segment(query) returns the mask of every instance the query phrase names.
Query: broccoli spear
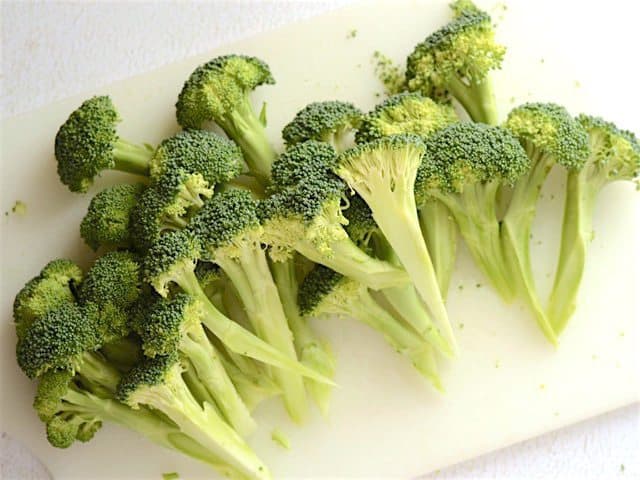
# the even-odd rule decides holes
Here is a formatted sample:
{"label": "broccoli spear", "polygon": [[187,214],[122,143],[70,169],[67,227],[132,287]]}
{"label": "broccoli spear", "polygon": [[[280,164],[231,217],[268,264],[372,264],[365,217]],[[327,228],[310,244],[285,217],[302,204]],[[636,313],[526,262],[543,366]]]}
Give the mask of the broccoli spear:
{"label": "broccoli spear", "polygon": [[58,164],[58,173],[62,182],[73,192],[86,192],[93,182],[94,178],[103,170],[118,170],[144,176],[148,175],[149,163],[154,150],[146,145],[139,145],[128,142],[117,135],[116,126],[119,120],[119,116],[110,98],[106,96],[97,96],[86,101],[74,111],[60,128],[55,139],[55,154]]}
{"label": "broccoli spear", "polygon": [[[218,194],[208,201],[192,220],[189,229],[193,231],[203,247],[203,257],[219,265],[232,282],[239,295],[254,330],[258,336],[296,362],[297,357],[292,337],[277,289],[268,266],[266,254],[261,245],[262,229],[257,214],[257,204],[246,191],[234,189]],[[291,418],[298,422],[302,421],[306,413],[306,398],[302,376],[276,369],[273,374],[276,381],[282,389],[284,402]]]}
{"label": "broccoli spear", "polygon": [[363,322],[383,334],[384,338],[395,350],[409,358],[417,370],[432,382],[435,388],[442,390],[441,382],[437,374],[433,352],[429,345],[415,333],[404,326],[378,304],[371,296],[365,286],[321,265],[317,265],[305,278],[300,286],[298,298],[298,302],[301,313],[306,316],[334,315],[351,317]]}
{"label": "broccoli spear", "polygon": [[490,71],[500,68],[506,49],[494,42],[494,32],[490,16],[486,13],[474,7],[471,2],[465,1],[463,6],[460,1],[452,6],[456,16],[453,20],[418,44],[407,59],[406,84],[409,91],[418,91],[437,100],[447,100],[450,95],[462,105],[473,121],[494,125],[498,123],[497,114],[491,79],[489,77]]}
{"label": "broccoli spear", "polygon": [[598,193],[610,182],[625,180],[630,181],[637,181],[640,171],[640,142],[632,132],[620,129],[612,123],[599,118],[581,114],[577,119],[588,133],[590,152],[581,169],[569,170],[567,180],[560,250],[554,281],[547,308],[548,316],[557,334],[563,331],[576,307],[576,300],[584,269],[587,246],[593,237],[592,224],[593,210]]}
{"label": "broccoli spear", "polygon": [[182,230],[167,233],[158,239],[148,251],[143,260],[143,279],[154,287],[159,294],[166,297],[169,293],[169,287],[174,284],[201,303],[204,313],[202,323],[225,345],[231,350],[238,353],[289,371],[321,381],[333,383],[316,372],[302,365],[254,335],[224,315],[213,306],[202,289],[194,272],[196,262],[199,258],[202,247],[190,232]]}
{"label": "broccoli spear", "polygon": [[203,124],[210,121],[217,123],[233,141],[240,146],[250,170],[262,183],[266,183],[269,177],[271,165],[275,159],[276,155],[266,136],[264,119],[257,116],[250,102],[249,95],[255,88],[263,84],[271,84],[275,83],[267,64],[254,57],[239,55],[226,55],[214,59],[198,67],[186,81],[176,103],[176,112],[178,123],[185,128],[202,128]]}
{"label": "broccoli spear", "polygon": [[557,164],[570,171],[575,171],[581,168],[589,152],[587,133],[581,125],[569,115],[565,108],[555,104],[545,103],[532,103],[519,106],[510,112],[504,126],[520,141],[531,161],[531,170],[515,182],[507,208],[501,223],[501,236],[507,264],[510,270],[510,280],[529,304],[535,314],[540,327],[550,341],[555,344],[557,340],[556,335],[542,307],[536,294],[529,249],[531,227],[535,216],[536,206],[540,191],[547,176],[553,165]]}

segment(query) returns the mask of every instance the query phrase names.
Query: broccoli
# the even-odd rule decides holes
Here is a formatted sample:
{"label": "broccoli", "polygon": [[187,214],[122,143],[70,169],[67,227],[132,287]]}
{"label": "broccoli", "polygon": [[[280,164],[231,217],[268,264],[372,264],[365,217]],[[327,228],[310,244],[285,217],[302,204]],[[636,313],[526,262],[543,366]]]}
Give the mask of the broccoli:
{"label": "broccoli", "polygon": [[363,322],[382,334],[387,342],[398,352],[408,357],[418,371],[431,381],[436,388],[441,391],[442,387],[436,369],[432,350],[429,345],[415,333],[398,321],[374,300],[364,285],[348,278],[322,265],[318,265],[306,276],[300,286],[298,300],[300,311],[304,316],[311,316],[334,315],[351,317]]}
{"label": "broccoli", "polygon": [[34,321],[65,304],[75,303],[77,289],[83,278],[83,273],[79,266],[69,260],[63,259],[57,259],[48,263],[37,276],[28,281],[16,296],[13,305],[13,316],[18,340],[22,340]]}
{"label": "broccoli", "polygon": [[136,208],[138,200],[144,188],[142,184],[118,184],[107,188],[95,195],[90,202],[87,212],[80,225],[80,233],[86,244],[94,251],[101,247],[112,248],[127,248],[131,246],[130,233],[131,229],[130,220],[132,211]]}
{"label": "broccoli", "polygon": [[[189,228],[196,235],[203,247],[203,258],[219,265],[233,284],[239,295],[254,330],[258,336],[295,361],[297,358],[292,336],[277,290],[269,269],[266,254],[261,245],[262,229],[257,214],[257,202],[252,199],[249,193],[243,190],[229,190],[215,196],[205,204],[193,218]],[[290,416],[296,421],[301,421],[305,415],[306,405],[304,385],[302,377],[282,370],[276,370],[272,373],[283,392],[283,398]]]}
{"label": "broccoli", "polygon": [[438,131],[425,140],[427,153],[418,173],[415,188],[426,198],[433,198],[445,204],[455,219],[462,235],[476,263],[504,299],[509,301],[513,299],[513,287],[508,280],[508,271],[500,238],[500,226],[496,211],[498,190],[505,185],[512,185],[529,170],[530,162],[523,148],[513,136],[505,129],[477,123],[456,123]]}
{"label": "broccoli", "polygon": [[158,179],[168,172],[182,170],[189,174],[201,174],[203,178],[208,184],[212,188],[231,180],[240,174],[243,168],[243,158],[241,150],[235,143],[214,133],[202,130],[190,129],[180,132],[162,141],[158,146],[150,162],[150,174],[153,179]]}
{"label": "broccoli", "polygon": [[[414,134],[425,138],[442,128],[457,121],[455,113],[451,106],[436,103],[431,99],[418,93],[403,93],[391,97],[375,107],[373,111],[366,115],[356,136],[357,143],[362,143],[397,134]],[[416,201],[419,211],[418,216],[428,251],[431,257],[442,296],[446,299],[456,256],[457,230],[452,215],[444,204],[432,198],[426,200],[420,191],[415,191]]]}
{"label": "broccoli", "polygon": [[[297,304],[298,290],[298,283],[295,270],[295,258],[286,262],[271,262],[270,267],[287,320],[291,329],[296,350],[302,363],[322,374],[327,378],[334,378],[336,361],[328,343],[319,338],[306,320],[302,318]],[[330,385],[307,379],[305,385],[323,415],[328,416],[329,401],[332,390]]]}
{"label": "broccoli", "polygon": [[173,421],[184,434],[194,439],[209,451],[211,456],[219,459],[217,468],[223,475],[235,479],[266,479],[271,478],[266,467],[235,430],[225,423],[210,404],[205,403],[201,406],[194,397],[182,378],[183,368],[175,352],[173,354],[146,359],[123,377],[118,385],[117,398],[134,409],[144,405],[160,411]]}
{"label": "broccoli", "polygon": [[517,107],[510,112],[504,126],[520,141],[531,161],[531,169],[515,183],[507,209],[501,223],[501,236],[507,264],[510,270],[509,281],[514,284],[535,313],[540,327],[552,343],[557,343],[556,335],[536,295],[529,249],[531,228],[536,212],[536,205],[540,190],[549,172],[555,163],[570,171],[578,171],[584,163],[589,153],[588,137],[584,128],[570,116],[564,107],[549,103],[529,103]]}
{"label": "broccoli", "polygon": [[426,147],[421,138],[413,135],[395,135],[359,145],[345,152],[339,156],[335,172],[354,190],[364,199],[371,209],[374,220],[398,257],[437,324],[449,334],[451,332],[446,311],[432,262],[420,229],[414,192],[414,185],[417,171],[426,152]]}
{"label": "broccoli", "polygon": [[463,6],[461,3],[454,4],[453,8],[456,15],[453,20],[418,44],[407,59],[406,84],[408,90],[420,92],[439,101],[446,101],[450,95],[462,105],[473,121],[487,123],[493,125],[497,124],[497,113],[491,80],[489,76],[491,70],[500,69],[506,48],[494,42],[494,32],[490,16],[486,13],[472,6],[471,2],[465,1]]}
{"label": "broccoli", "polygon": [[284,186],[261,203],[259,212],[265,231],[264,242],[269,245],[271,258],[276,261],[287,260],[295,250],[312,261],[322,264],[360,281],[373,289],[408,283],[406,272],[369,256],[354,244],[343,228],[347,222],[342,213],[342,203],[346,198],[346,184],[328,170],[331,162],[335,162],[335,151],[330,144],[308,141],[291,149],[274,164],[274,172],[278,171]]}
{"label": "broccoli", "polygon": [[102,170],[117,170],[147,177],[149,170],[149,162],[154,152],[149,146],[130,143],[117,135],[116,126],[120,118],[109,96],[97,96],[86,101],[72,113],[58,131],[55,140],[55,155],[58,165],[58,173],[61,180],[71,191],[85,193],[92,184],[94,179]]}
{"label": "broccoli", "polygon": [[191,232],[183,230],[166,233],[154,243],[145,256],[143,262],[143,279],[148,283],[162,296],[166,297],[169,293],[169,287],[175,285],[201,303],[204,312],[202,323],[226,346],[234,352],[254,358],[265,363],[325,382],[332,383],[321,375],[303,366],[228,318],[213,306],[204,293],[194,273],[195,265],[203,248]]}
{"label": "broccoli", "polygon": [[640,171],[640,143],[633,132],[620,129],[612,123],[599,118],[582,114],[576,119],[587,131],[589,141],[590,153],[581,169],[569,170],[566,187],[560,251],[554,281],[547,308],[547,313],[555,331],[559,334],[563,331],[575,309],[577,294],[584,270],[587,247],[593,236],[592,227],[592,216],[597,195],[604,186],[611,182],[624,180],[637,182]]}
{"label": "broccoli", "polygon": [[310,140],[314,140],[329,143],[338,151],[343,151],[350,141],[349,134],[359,127],[363,113],[351,103],[340,101],[325,101],[311,103],[298,112],[292,121],[283,128],[282,135],[286,145],[288,147]]}
{"label": "broccoli", "polygon": [[185,82],[176,104],[176,114],[178,122],[182,127],[199,129],[207,122],[212,121],[218,124],[235,143],[240,146],[250,170],[261,182],[266,183],[269,177],[270,169],[276,155],[266,136],[264,117],[264,109],[260,119],[256,114],[249,99],[250,92],[262,84],[275,84],[274,80],[267,64],[257,58],[240,55],[226,55],[214,59],[198,67]]}

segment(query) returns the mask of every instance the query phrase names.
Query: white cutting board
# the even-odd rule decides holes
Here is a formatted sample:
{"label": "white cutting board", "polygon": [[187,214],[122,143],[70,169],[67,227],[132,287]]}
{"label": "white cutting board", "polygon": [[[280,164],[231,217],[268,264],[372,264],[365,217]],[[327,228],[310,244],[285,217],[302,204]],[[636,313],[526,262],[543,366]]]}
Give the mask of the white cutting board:
{"label": "white cutting board", "polygon": [[[261,429],[249,440],[278,478],[413,477],[639,400],[638,285],[640,197],[631,184],[616,184],[603,191],[596,210],[595,231],[578,310],[556,351],[545,342],[523,305],[504,306],[493,294],[462,250],[450,293],[449,310],[462,350],[458,361],[441,363],[441,375],[448,393],[439,395],[374,333],[353,321],[324,321],[315,324],[330,339],[338,359],[338,383],[328,421],[314,411],[302,429],[289,423],[279,402],[266,403],[255,412]],[[416,43],[444,22],[449,14],[445,1],[403,1],[361,4],[235,44],[8,120],[2,125],[2,213],[19,198],[28,204],[27,216],[2,215],[2,320],[0,327],[0,428],[27,444],[58,479],[117,478],[158,479],[162,472],[177,471],[186,479],[212,477],[207,467],[155,446],[122,428],[107,426],[89,444],[76,444],[66,452],[47,445],[42,426],[30,408],[34,387],[15,366],[10,307],[16,291],[53,256],[67,256],[87,264],[92,255],[79,239],[78,226],[90,197],[71,194],[57,181],[52,142],[60,122],[88,95],[111,94],[124,119],[119,131],[126,139],[155,142],[176,131],[173,105],[184,79],[199,64],[216,55],[235,52],[260,56],[269,63],[278,83],[254,94],[255,103],[269,102],[269,134],[280,146],[279,131],[295,112],[312,100],[349,99],[365,110],[373,106],[381,89],[372,70],[371,53],[378,48],[400,62]],[[489,2],[478,2],[495,16],[499,39],[510,46],[503,70],[495,76],[500,109],[504,115],[513,101],[546,100],[562,102],[574,113],[585,110],[605,116],[640,133],[637,92],[630,40],[635,3],[619,1],[602,6],[546,0],[510,2],[507,11]],[[562,173],[554,172],[543,194],[532,245],[541,292],[548,290],[560,221]],[[279,427],[291,439],[292,449],[286,452],[269,440],[273,427]],[[92,192],[126,177],[108,174],[98,181]],[[567,22],[579,4],[583,24]]]}

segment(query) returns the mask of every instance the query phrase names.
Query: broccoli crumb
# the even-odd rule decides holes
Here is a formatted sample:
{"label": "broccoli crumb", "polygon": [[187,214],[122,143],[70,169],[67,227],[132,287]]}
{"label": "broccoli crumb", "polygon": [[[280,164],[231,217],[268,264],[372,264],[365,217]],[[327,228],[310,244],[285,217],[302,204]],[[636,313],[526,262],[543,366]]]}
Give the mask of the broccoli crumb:
{"label": "broccoli crumb", "polygon": [[544,384],[540,384],[539,387],[540,390],[544,390],[546,389],[546,385]]}
{"label": "broccoli crumb", "polygon": [[581,83],[577,80],[574,81],[574,86],[575,88],[579,88],[581,87]]}
{"label": "broccoli crumb", "polygon": [[500,364],[500,360],[496,360],[495,363],[495,367],[496,369],[500,368],[501,362]]}
{"label": "broccoli crumb", "polygon": [[172,472],[168,473],[163,473],[162,476],[163,480],[179,480],[180,477],[178,473],[176,472]]}
{"label": "broccoli crumb", "polygon": [[626,465],[622,464],[620,466],[620,472],[624,472],[625,470],[625,466]]}
{"label": "broccoli crumb", "polygon": [[393,62],[390,58],[379,51],[375,51],[373,54],[373,61],[375,64],[375,74],[384,86],[386,94],[391,95],[402,92],[404,89],[405,78],[401,68]]}
{"label": "broccoli crumb", "polygon": [[482,286],[482,284],[480,283],[476,283],[476,288],[481,288]]}
{"label": "broccoli crumb", "polygon": [[460,330],[464,329],[464,323],[459,323],[458,327]]}
{"label": "broccoli crumb", "polygon": [[593,354],[592,356],[592,360],[597,360],[599,358],[597,354]]}
{"label": "broccoli crumb", "polygon": [[543,58],[540,59],[540,64],[544,64],[545,63],[545,59]]}
{"label": "broccoli crumb", "polygon": [[625,336],[625,332],[623,331],[622,330],[619,334],[620,337],[624,337]]}
{"label": "broccoli crumb", "polygon": [[284,433],[277,429],[274,429],[271,434],[271,439],[277,444],[283,448],[289,450],[291,446],[290,447],[290,442],[288,438],[286,437]]}
{"label": "broccoli crumb", "polygon": [[17,215],[22,216],[26,215],[27,211],[27,204],[20,200],[17,200],[11,209],[11,212]]}
{"label": "broccoli crumb", "polygon": [[463,284],[459,284],[461,285],[458,285],[458,290],[461,291],[464,289],[464,285]]}
{"label": "broccoli crumb", "polygon": [[557,411],[556,411],[552,414],[557,417],[558,415],[559,417],[559,412]]}
{"label": "broccoli crumb", "polygon": [[357,33],[357,29],[353,29],[349,31],[347,35],[347,39],[352,39],[356,37],[358,32]]}
{"label": "broccoli crumb", "polygon": [[513,104],[516,102],[516,98],[512,96],[513,97],[510,97],[509,101],[512,105]]}

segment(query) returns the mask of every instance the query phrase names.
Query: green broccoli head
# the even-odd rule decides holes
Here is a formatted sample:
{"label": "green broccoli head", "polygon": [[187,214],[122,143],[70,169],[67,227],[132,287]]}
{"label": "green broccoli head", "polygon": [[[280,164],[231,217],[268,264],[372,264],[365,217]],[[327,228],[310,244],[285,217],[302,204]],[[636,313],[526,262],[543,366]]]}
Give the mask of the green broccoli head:
{"label": "green broccoli head", "polygon": [[42,269],[39,275],[28,281],[16,296],[13,305],[13,315],[16,326],[16,331],[19,341],[23,338],[26,332],[35,320],[58,308],[62,305],[75,302],[76,289],[83,279],[83,272],[74,262],[64,259],[58,259],[50,262]]}
{"label": "green broccoli head", "polygon": [[105,189],[92,198],[87,213],[80,224],[80,234],[89,247],[95,251],[102,246],[113,248],[125,248],[131,246],[130,230],[130,223],[131,213],[137,205],[138,200],[145,187],[140,184],[118,184]]}
{"label": "green broccoli head", "polygon": [[96,350],[101,344],[102,340],[99,329],[95,321],[97,310],[93,305],[82,306],[72,303],[64,303],[56,309],[35,320],[24,334],[24,336],[17,346],[16,353],[19,366],[29,378],[35,378],[50,370],[70,369],[74,370],[84,353]]}
{"label": "green broccoli head", "polygon": [[413,134],[425,137],[429,136],[435,131],[458,121],[454,110],[450,105],[436,103],[431,98],[425,97],[418,93],[411,93],[405,92],[391,97],[375,107],[373,111],[364,116],[362,123],[356,135],[356,143],[364,143],[376,140],[387,136],[401,134]]}
{"label": "green broccoli head", "polygon": [[73,192],[86,192],[92,184],[94,179],[102,170],[115,168],[115,161],[113,152],[117,139],[116,126],[119,121],[119,116],[109,96],[96,96],[86,101],[72,113],[58,131],[55,140],[55,154],[58,164],[58,173],[63,184],[67,185]]}
{"label": "green broccoli head", "polygon": [[611,181],[620,180],[636,180],[640,174],[640,144],[635,134],[627,130],[620,129],[616,125],[601,118],[580,114],[577,119],[587,132],[589,137],[590,155],[585,165],[587,177],[599,187]]}
{"label": "green broccoli head", "polygon": [[153,358],[146,358],[126,374],[122,378],[116,392],[117,399],[133,408],[138,408],[142,404],[156,404],[163,395],[170,395],[171,386],[177,382],[182,383],[181,377],[183,369],[177,351],[165,356],[159,355]]}
{"label": "green broccoli head", "polygon": [[344,227],[349,237],[362,248],[366,248],[372,235],[380,230],[374,219],[372,211],[366,202],[357,194],[349,197],[349,206],[342,212],[348,222]]}
{"label": "green broccoli head", "polygon": [[204,249],[203,256],[213,261],[219,258],[239,258],[244,247],[260,248],[260,241],[262,230],[257,214],[257,203],[247,191],[239,189],[231,189],[216,195],[205,204],[192,219],[189,229],[197,238]]}
{"label": "green broccoli head", "polygon": [[92,439],[95,434],[102,426],[102,420],[98,417],[91,414],[73,413],[66,415],[57,416],[51,419],[46,425],[46,434],[48,442],[53,446],[57,448],[69,448],[76,440],[86,442]]}
{"label": "green broccoli head", "polygon": [[188,332],[191,327],[199,325],[202,315],[202,308],[200,303],[192,297],[183,293],[179,293],[170,300],[160,299],[151,306],[146,315],[139,332],[143,342],[143,350],[146,356],[153,358],[159,355],[168,355],[179,350],[183,338]]}
{"label": "green broccoli head", "polygon": [[282,134],[285,144],[289,147],[310,140],[330,143],[335,146],[344,144],[345,137],[359,127],[363,113],[351,103],[340,101],[325,101],[311,103],[298,112],[292,121],[283,128]]}
{"label": "green broccoli head", "polygon": [[406,80],[409,91],[418,91],[427,96],[440,100],[447,100],[449,90],[457,90],[454,84],[459,83],[467,86],[483,82],[491,70],[500,68],[506,49],[494,42],[494,32],[489,14],[477,9],[462,8],[452,21],[426,38],[423,42],[417,45],[407,60]]}
{"label": "green broccoli head", "polygon": [[263,241],[270,246],[270,256],[277,261],[284,260],[290,257],[296,243],[303,240],[310,242],[322,255],[332,256],[332,242],[348,238],[343,227],[347,222],[342,213],[342,205],[346,188],[345,184],[333,174],[326,174],[307,178],[295,185],[282,190],[261,202],[258,213],[264,229]]}
{"label": "green broccoli head", "polygon": [[224,128],[228,123],[227,118],[244,105],[250,92],[262,84],[271,84],[275,83],[267,64],[257,58],[241,55],[226,55],[214,59],[198,67],[191,75],[185,83],[177,101],[176,110],[178,123],[184,128],[200,128],[205,122],[214,121]]}
{"label": "green broccoli head", "polygon": [[579,170],[584,163],[589,153],[588,135],[578,121],[574,120],[564,107],[551,103],[527,103],[512,110],[509,114],[504,126],[508,130],[518,139],[526,150],[530,157],[543,157],[551,159],[569,170]]}
{"label": "green broccoli head", "polygon": [[501,184],[511,185],[530,168],[530,161],[521,145],[506,129],[477,123],[456,123],[437,132],[426,140],[427,153],[417,175],[415,188],[417,196],[427,198],[434,192],[447,193],[461,193],[467,187],[487,182],[497,182]]}
{"label": "green broccoli head", "polygon": [[191,232],[184,230],[180,230],[167,233],[159,238],[149,249],[143,260],[143,279],[152,286],[161,296],[166,297],[169,292],[169,285],[173,283],[182,284],[186,275],[194,275],[195,266],[200,255],[201,247],[199,242]]}
{"label": "green broccoli head", "polygon": [[233,142],[214,133],[203,130],[189,129],[180,132],[173,136],[161,142],[150,162],[150,172],[152,178],[157,179],[161,177],[168,171],[182,170],[188,174],[201,174],[204,180],[213,188],[232,179],[241,173],[243,162],[243,157],[240,148]]}
{"label": "green broccoli head", "polygon": [[344,276],[322,265],[316,265],[306,276],[300,286],[298,294],[298,303],[301,314],[305,316],[338,315],[348,315],[354,304],[360,296],[364,287],[359,283]]}
{"label": "green broccoli head", "polygon": [[293,187],[304,180],[310,178],[326,175],[330,172],[335,163],[337,158],[336,151],[330,144],[314,140],[309,140],[291,147],[286,150],[274,163],[272,167],[271,174],[272,185],[269,190],[273,192],[289,187]]}
{"label": "green broccoli head", "polygon": [[189,215],[204,204],[203,198],[209,198],[213,195],[213,191],[200,173],[189,173],[179,169],[168,171],[156,180],[141,194],[137,208],[132,213],[132,237],[134,245],[141,251],[146,251],[165,231],[186,228]]}

